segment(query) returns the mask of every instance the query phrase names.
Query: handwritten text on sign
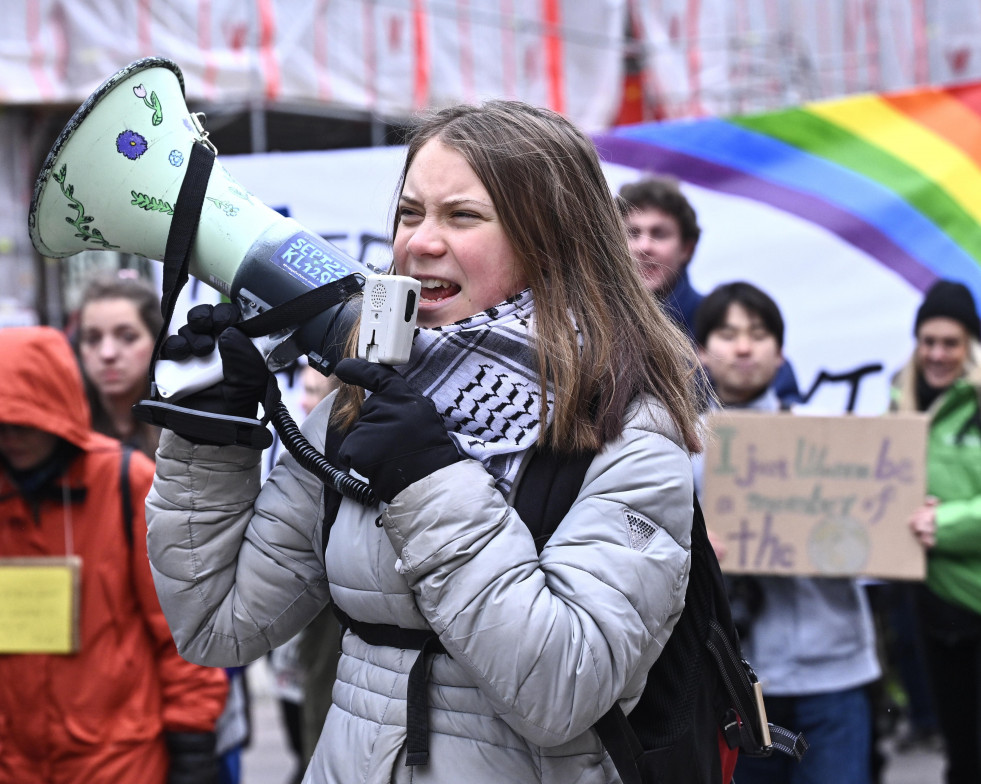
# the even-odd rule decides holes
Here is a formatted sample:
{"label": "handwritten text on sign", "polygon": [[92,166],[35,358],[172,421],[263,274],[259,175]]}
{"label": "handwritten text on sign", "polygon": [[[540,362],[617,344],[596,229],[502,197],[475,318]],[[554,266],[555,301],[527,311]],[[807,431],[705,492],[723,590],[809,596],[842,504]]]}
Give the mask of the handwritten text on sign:
{"label": "handwritten text on sign", "polygon": [[726,542],[728,551],[721,565],[729,573],[821,575],[861,575],[902,579],[922,579],[925,570],[923,554],[905,524],[913,510],[922,504],[925,494],[926,417],[919,416],[859,417],[855,416],[821,417],[720,411],[710,417],[711,437],[706,450],[702,495],[709,527]]}
{"label": "handwritten text on sign", "polygon": [[79,649],[79,587],[81,560],[76,556],[22,558],[0,557],[0,653],[73,653]]}

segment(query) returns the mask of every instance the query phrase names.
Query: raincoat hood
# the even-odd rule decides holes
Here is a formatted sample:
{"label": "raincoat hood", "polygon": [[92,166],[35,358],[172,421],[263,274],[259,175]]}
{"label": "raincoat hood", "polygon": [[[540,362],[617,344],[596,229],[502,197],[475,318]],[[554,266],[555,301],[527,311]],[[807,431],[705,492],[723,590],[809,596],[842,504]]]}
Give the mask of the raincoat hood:
{"label": "raincoat hood", "polygon": [[67,338],[59,330],[49,327],[12,327],[0,329],[0,356],[3,368],[3,382],[0,386],[0,422],[32,427],[54,434],[84,450],[90,448],[92,435],[89,409],[78,364]]}

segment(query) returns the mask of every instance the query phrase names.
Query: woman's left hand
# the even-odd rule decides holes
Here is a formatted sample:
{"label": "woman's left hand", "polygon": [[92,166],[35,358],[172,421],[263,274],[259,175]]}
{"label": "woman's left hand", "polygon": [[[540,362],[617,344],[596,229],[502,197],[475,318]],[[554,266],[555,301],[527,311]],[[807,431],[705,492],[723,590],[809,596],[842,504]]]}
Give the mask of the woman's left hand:
{"label": "woman's left hand", "polygon": [[338,363],[333,373],[342,381],[359,386],[372,393],[364,402],[359,418],[349,430],[339,449],[339,458],[367,479],[378,497],[388,503],[409,485],[438,470],[462,459],[431,400],[415,392],[401,376],[390,367],[360,359],[347,358]]}

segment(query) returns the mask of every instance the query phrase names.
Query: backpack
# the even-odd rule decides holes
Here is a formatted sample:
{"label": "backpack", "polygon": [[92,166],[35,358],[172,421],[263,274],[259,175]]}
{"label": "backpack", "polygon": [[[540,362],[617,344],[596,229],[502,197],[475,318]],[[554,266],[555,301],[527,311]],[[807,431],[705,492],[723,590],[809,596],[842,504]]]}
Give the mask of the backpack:
{"label": "backpack", "polygon": [[[710,544],[698,498],[694,497],[690,573],[683,611],[663,651],[650,670],[644,692],[628,717],[617,704],[594,725],[624,784],[727,784],[731,778],[738,752],[766,757],[776,749],[799,760],[808,746],[803,736],[767,723],[758,681],[749,663],[742,656],[719,563]],[[567,512],[578,494],[594,453],[562,458],[547,450],[537,450],[530,458],[516,488],[514,507],[533,534],[539,553]]]}
{"label": "backpack", "polygon": [[[659,658],[650,670],[645,689],[628,718],[617,703],[593,725],[624,784],[729,784],[739,752],[764,757],[778,750],[799,760],[808,747],[803,736],[767,722],[756,674],[742,656],[721,570],[709,541],[698,499],[694,497],[690,572],[685,607]],[[594,453],[561,457],[546,449],[534,451],[519,474],[512,504],[532,533],[539,553],[566,514],[578,494]],[[445,652],[435,632],[368,623],[353,619],[332,604],[343,630],[349,630],[370,644],[387,645],[420,651],[409,677],[407,700],[407,766],[428,763],[428,701],[426,693],[426,656]],[[340,494],[327,486],[323,522],[324,547],[340,501]],[[335,459],[342,435],[328,427],[324,454]]]}
{"label": "backpack", "polygon": [[132,549],[134,542],[132,494],[129,478],[129,466],[133,448],[124,444],[122,447],[120,467],[120,499],[124,531],[128,545]]}

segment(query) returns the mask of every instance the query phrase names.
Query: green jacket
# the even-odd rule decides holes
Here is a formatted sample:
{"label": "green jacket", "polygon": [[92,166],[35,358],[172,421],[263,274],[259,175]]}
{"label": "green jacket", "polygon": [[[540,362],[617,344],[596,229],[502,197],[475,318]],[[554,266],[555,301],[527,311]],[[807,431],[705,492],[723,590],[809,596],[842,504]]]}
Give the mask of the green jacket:
{"label": "green jacket", "polygon": [[[928,552],[926,585],[941,598],[981,614],[981,412],[981,367],[978,344],[972,346],[966,374],[934,402],[927,412],[931,420],[928,438],[927,473],[927,493],[939,499],[936,514],[937,529],[935,546]],[[916,411],[915,371],[912,361],[895,376],[891,392],[891,410],[899,412]]]}

